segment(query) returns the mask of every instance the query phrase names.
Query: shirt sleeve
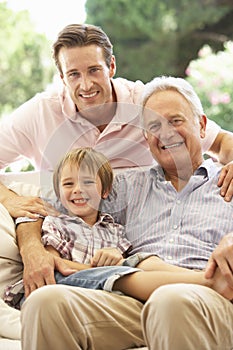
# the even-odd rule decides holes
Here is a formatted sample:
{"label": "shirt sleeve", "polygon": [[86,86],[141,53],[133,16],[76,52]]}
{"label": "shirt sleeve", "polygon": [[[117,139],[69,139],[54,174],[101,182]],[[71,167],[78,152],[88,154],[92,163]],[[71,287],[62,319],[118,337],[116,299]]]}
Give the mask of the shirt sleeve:
{"label": "shirt sleeve", "polygon": [[3,168],[13,162],[27,157],[33,162],[35,158],[34,154],[36,151],[32,140],[35,140],[35,145],[37,145],[36,141],[38,136],[38,128],[33,127],[36,117],[38,109],[37,98],[33,97],[32,99],[26,102],[18,108],[10,115],[5,118],[1,121],[0,134],[0,140],[1,144],[0,153],[0,168]]}
{"label": "shirt sleeve", "polygon": [[118,243],[117,247],[122,253],[124,255],[125,255],[124,253],[129,252],[132,247],[132,246],[131,242],[127,239],[125,234],[125,230],[124,226],[120,225],[117,225],[117,227]]}
{"label": "shirt sleeve", "polygon": [[218,134],[221,130],[221,127],[212,120],[208,119],[207,118],[206,133],[205,137],[206,138],[202,139],[202,152],[204,153],[208,151],[214,142]]}
{"label": "shirt sleeve", "polygon": [[[19,217],[15,219],[15,224],[16,226],[21,223],[24,223],[35,222],[39,219],[34,219],[27,217]],[[45,217],[41,215],[37,216],[40,218],[44,218]]]}
{"label": "shirt sleeve", "polygon": [[42,237],[41,239],[44,246],[48,246],[49,245],[56,249],[60,254],[62,258],[69,259],[67,260],[72,260],[72,256],[71,258],[69,243],[63,234],[57,227],[57,225],[54,218],[50,216],[48,216],[44,219],[42,227]]}

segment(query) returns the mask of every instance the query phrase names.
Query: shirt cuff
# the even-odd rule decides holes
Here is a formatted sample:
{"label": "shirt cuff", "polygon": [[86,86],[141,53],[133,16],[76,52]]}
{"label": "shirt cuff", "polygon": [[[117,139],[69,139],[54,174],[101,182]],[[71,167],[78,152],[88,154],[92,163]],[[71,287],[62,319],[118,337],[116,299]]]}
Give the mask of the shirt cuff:
{"label": "shirt cuff", "polygon": [[37,216],[39,217],[36,219],[35,219],[27,217],[19,217],[15,219],[15,224],[16,226],[21,223],[34,222],[36,222],[38,219],[39,218],[43,218],[44,220],[44,216],[40,215]]}

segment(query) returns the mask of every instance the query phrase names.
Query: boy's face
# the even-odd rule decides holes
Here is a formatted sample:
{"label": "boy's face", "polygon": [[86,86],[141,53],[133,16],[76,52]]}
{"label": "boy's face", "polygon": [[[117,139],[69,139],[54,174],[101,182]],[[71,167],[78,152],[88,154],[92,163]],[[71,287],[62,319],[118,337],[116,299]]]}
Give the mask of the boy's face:
{"label": "boy's face", "polygon": [[62,205],[69,211],[69,215],[78,216],[84,220],[87,224],[92,225],[97,221],[99,207],[101,199],[102,187],[101,181],[98,175],[91,174],[85,165],[78,168],[75,165],[67,164],[63,168],[61,173],[60,186],[60,198]]}

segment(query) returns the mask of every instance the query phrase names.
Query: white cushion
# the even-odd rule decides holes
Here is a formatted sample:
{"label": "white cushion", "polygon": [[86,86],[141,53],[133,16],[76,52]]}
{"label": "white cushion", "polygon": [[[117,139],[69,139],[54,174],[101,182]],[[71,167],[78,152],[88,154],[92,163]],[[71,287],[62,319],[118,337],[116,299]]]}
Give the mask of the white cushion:
{"label": "white cushion", "polygon": [[20,340],[12,340],[4,339],[0,339],[0,350],[21,350],[21,344]]}
{"label": "white cushion", "polygon": [[[20,311],[10,307],[2,301],[5,287],[10,284],[17,282],[22,276],[23,267],[21,258],[16,241],[15,225],[13,220],[4,206],[0,204],[0,272],[0,325],[1,323],[0,332],[0,337],[15,339],[20,339],[21,326],[20,325]],[[29,196],[40,196],[49,197],[53,196],[51,177],[47,177],[48,180],[46,184],[39,173],[21,173],[16,175],[8,173],[10,174],[0,176],[0,181],[6,184],[7,186],[20,195]],[[45,184],[41,192],[40,185],[43,182]],[[15,181],[18,179],[19,182]]]}

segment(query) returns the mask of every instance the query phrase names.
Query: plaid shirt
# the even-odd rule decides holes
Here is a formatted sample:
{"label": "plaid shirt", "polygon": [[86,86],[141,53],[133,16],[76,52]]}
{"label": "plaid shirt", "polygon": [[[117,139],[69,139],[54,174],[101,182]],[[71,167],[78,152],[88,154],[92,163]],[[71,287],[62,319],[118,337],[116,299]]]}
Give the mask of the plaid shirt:
{"label": "plaid shirt", "polygon": [[[42,241],[44,245],[51,245],[59,252],[62,258],[86,264],[90,263],[90,260],[93,256],[96,250],[106,247],[115,247],[119,249],[123,255],[131,247],[131,243],[125,238],[125,232],[123,226],[115,223],[112,217],[108,214],[104,214],[100,215],[99,220],[92,226],[87,225],[83,220],[78,217],[62,214],[56,217],[48,216],[44,219],[42,229]],[[4,301],[11,306],[16,308],[20,308],[19,302],[24,292],[22,279],[16,283],[6,287],[4,295]]]}
{"label": "plaid shirt", "polygon": [[108,214],[102,214],[97,222],[92,226],[90,226],[77,216],[71,216],[63,214],[57,217],[47,216],[44,221],[42,228],[43,233],[42,238],[43,245],[51,245],[60,253],[61,257],[70,260],[85,264],[89,264],[91,259],[97,250],[106,247],[116,247],[123,253],[127,251],[131,246],[131,244],[125,237],[125,232],[123,226],[115,223],[112,217]]}

